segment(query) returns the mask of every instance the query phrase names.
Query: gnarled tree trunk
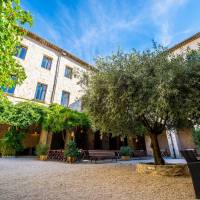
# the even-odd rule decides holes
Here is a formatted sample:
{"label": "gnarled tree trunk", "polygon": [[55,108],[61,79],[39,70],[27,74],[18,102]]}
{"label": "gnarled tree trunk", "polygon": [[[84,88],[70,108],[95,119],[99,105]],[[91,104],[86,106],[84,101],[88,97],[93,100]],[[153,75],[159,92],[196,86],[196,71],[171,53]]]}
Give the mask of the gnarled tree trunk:
{"label": "gnarled tree trunk", "polygon": [[160,149],[158,141],[157,134],[155,133],[150,133],[151,143],[151,147],[153,150],[153,154],[156,166],[157,165],[164,165],[165,163],[164,159],[162,158]]}

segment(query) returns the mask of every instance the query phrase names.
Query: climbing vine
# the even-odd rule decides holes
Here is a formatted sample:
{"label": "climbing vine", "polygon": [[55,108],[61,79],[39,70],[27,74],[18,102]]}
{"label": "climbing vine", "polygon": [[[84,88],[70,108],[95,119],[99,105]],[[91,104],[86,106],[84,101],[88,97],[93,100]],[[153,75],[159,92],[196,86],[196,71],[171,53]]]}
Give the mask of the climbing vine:
{"label": "climbing vine", "polygon": [[30,102],[22,102],[17,104],[13,104],[7,100],[2,100],[4,101],[0,101],[0,125],[6,124],[10,127],[7,132],[1,140],[0,144],[1,148],[9,152],[14,152],[23,150],[23,146],[22,142],[24,138],[29,131],[31,127],[35,127],[39,129],[43,128],[52,133],[57,133],[61,132],[65,130],[71,130],[78,127],[82,128],[86,128],[90,127],[90,121],[88,117],[85,113],[78,112],[57,104],[53,104],[48,107],[36,103]]}

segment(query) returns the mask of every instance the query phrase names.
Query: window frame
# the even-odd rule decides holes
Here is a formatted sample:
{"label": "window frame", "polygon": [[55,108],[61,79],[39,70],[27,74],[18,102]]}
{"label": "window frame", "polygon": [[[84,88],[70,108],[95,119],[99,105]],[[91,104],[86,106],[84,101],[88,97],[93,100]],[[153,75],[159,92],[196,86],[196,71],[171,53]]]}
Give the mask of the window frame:
{"label": "window frame", "polygon": [[[35,93],[34,98],[34,100],[41,102],[45,102],[46,95],[48,86],[47,84],[41,82],[37,82]],[[42,85],[46,86],[46,90],[44,95],[44,99],[43,100],[39,99],[36,98],[36,94],[37,90],[39,84]]]}
{"label": "window frame", "polygon": [[[50,71],[52,66],[53,58],[45,54],[44,54],[42,58],[42,61],[40,67],[42,68]],[[42,66],[44,58],[45,58],[51,61],[51,63],[50,68],[45,68],[47,67]]]}
{"label": "window frame", "polygon": [[19,52],[16,52],[15,57],[21,59],[21,60],[25,60],[26,58],[27,53],[28,49],[28,46],[21,44],[17,47],[15,48],[22,48],[26,49],[26,52],[24,58],[19,57],[20,53],[19,55]]}
{"label": "window frame", "polygon": [[[72,79],[73,69],[72,67],[66,66],[65,65],[64,77],[71,79]],[[66,74],[66,70],[68,70],[66,69],[71,70],[71,73],[69,78]]]}
{"label": "window frame", "polygon": [[[61,97],[61,103],[60,103],[62,106],[69,107],[70,96],[70,92],[66,91],[67,90],[62,90]],[[63,100],[63,94],[66,93],[68,94],[68,101],[67,105],[64,105],[62,104]]]}

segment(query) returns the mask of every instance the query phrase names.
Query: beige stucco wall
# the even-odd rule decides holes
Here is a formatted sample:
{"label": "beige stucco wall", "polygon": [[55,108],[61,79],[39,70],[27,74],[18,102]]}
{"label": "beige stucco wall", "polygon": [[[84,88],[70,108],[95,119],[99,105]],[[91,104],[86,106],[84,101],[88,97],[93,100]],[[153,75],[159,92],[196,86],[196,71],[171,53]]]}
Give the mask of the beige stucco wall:
{"label": "beige stucco wall", "polygon": [[177,131],[179,139],[180,147],[180,149],[191,149],[196,148],[196,147],[193,141],[191,129],[181,129]]}
{"label": "beige stucco wall", "polygon": [[180,48],[179,48],[172,52],[175,54],[181,54],[186,52],[187,48],[193,49],[197,49],[200,43],[200,38],[198,38],[188,43]]}
{"label": "beige stucco wall", "polygon": [[[14,96],[31,100],[34,99],[37,83],[39,82],[43,83],[47,85],[47,90],[45,99],[45,103],[49,104],[53,87],[55,73],[57,60],[58,57],[55,51],[52,50],[47,47],[43,46],[39,43],[38,42],[27,37],[25,37],[21,43],[23,45],[27,47],[27,51],[25,59],[23,60],[19,58],[16,58],[22,65],[24,67],[27,77],[23,83],[22,85],[16,87],[15,89]],[[48,56],[52,58],[52,63],[51,70],[48,70],[41,67],[42,60],[44,55]]]}
{"label": "beige stucco wall", "polygon": [[[70,93],[70,98],[69,105],[73,103],[79,99],[83,94],[83,90],[80,85],[79,83],[78,85],[79,80],[76,75],[76,73],[77,71],[82,72],[80,71],[85,71],[85,69],[81,67],[78,63],[71,61],[73,60],[68,59],[65,57],[61,57],[59,71],[58,76],[56,89],[55,94],[54,102],[59,103],[60,105],[61,100],[62,90],[66,91]],[[73,72],[72,78],[71,79],[64,76],[66,66],[72,68]]]}
{"label": "beige stucco wall", "polygon": [[[27,36],[22,39],[21,44],[28,48],[25,59],[16,58],[22,65],[24,67],[27,77],[21,85],[16,86],[15,90],[14,95],[8,97],[12,102],[17,103],[26,99],[30,100],[34,100],[36,88],[38,82],[43,83],[47,85],[47,90],[44,103],[48,105],[50,104],[56,70],[56,66],[58,61],[59,53],[54,50],[49,48],[34,40]],[[85,67],[68,57],[63,55],[61,55],[57,82],[56,86],[54,99],[53,103],[61,103],[61,96],[63,90],[69,92],[70,96],[69,105],[77,101],[83,95],[83,91],[81,87],[78,83],[79,79],[73,74],[72,79],[66,78],[64,75],[66,65],[67,66],[73,69],[73,73],[74,72],[78,71],[80,73],[87,70]],[[48,57],[52,58],[52,64],[50,70],[45,69],[41,67],[42,60],[44,55],[48,56]]]}

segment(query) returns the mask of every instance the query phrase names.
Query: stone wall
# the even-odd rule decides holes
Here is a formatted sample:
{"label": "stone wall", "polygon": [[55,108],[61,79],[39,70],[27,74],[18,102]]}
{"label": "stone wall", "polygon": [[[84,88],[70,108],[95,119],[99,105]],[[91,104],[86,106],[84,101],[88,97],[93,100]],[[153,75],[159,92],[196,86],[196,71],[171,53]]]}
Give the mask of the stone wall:
{"label": "stone wall", "polygon": [[179,129],[177,132],[179,137],[180,147],[182,149],[192,149],[196,148],[196,144],[195,146],[192,136],[192,130],[190,129]]}
{"label": "stone wall", "polygon": [[136,165],[136,169],[137,173],[144,174],[153,175],[170,176],[178,176],[189,175],[189,171],[187,165],[185,164],[175,164],[159,165],[149,164],[143,163]]}

